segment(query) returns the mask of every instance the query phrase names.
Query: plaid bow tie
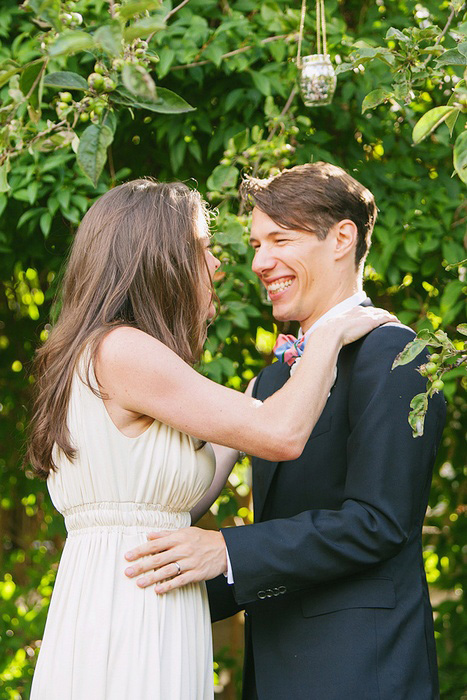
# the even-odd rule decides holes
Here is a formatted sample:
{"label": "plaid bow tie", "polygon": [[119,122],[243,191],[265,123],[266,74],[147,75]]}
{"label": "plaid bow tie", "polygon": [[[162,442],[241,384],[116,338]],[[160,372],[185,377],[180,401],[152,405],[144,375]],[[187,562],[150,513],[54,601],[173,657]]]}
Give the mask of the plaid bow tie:
{"label": "plaid bow tie", "polygon": [[298,339],[292,335],[279,334],[275,345],[273,351],[280,362],[284,362],[292,366],[296,359],[302,355],[304,351],[306,342],[305,340],[305,336],[302,336]]}

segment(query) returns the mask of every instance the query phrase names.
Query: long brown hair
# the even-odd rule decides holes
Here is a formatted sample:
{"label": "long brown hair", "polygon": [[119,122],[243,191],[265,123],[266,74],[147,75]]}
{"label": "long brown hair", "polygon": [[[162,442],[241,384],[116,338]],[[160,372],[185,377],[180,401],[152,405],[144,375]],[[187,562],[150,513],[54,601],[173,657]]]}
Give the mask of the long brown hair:
{"label": "long brown hair", "polygon": [[45,476],[57,467],[52,456],[55,444],[71,461],[76,455],[66,423],[68,405],[73,375],[85,345],[91,350],[84,380],[95,393],[90,381],[90,361],[94,360],[100,340],[113,328],[122,325],[135,327],[158,339],[191,365],[199,360],[206,334],[206,310],[202,301],[207,284],[211,284],[199,235],[208,225],[209,214],[198,192],[181,183],[160,183],[147,179],[139,179],[116,187],[97,200],[85,215],[74,239],[64,277],[60,296],[61,308],[57,321],[44,345],[37,351],[33,367],[36,397],[30,429],[26,460],[38,475]]}

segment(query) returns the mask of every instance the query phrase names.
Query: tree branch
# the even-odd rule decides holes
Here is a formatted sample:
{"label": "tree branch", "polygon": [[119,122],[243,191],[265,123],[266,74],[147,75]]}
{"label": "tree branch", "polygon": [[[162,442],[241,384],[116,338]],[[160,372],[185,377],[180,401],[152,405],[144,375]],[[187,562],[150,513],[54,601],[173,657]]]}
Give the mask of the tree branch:
{"label": "tree branch", "polygon": [[188,0],[184,0],[166,15],[164,19],[166,22],[183,7],[190,1]]}
{"label": "tree branch", "polygon": [[[446,23],[446,24],[441,33],[438,37],[432,49],[436,49],[445,35],[451,24],[454,17],[459,11],[463,9],[465,2],[458,10],[453,7]],[[433,56],[432,53],[428,55],[423,64],[424,66],[427,65]]]}
{"label": "tree branch", "polygon": [[[264,38],[258,43],[262,44],[266,44],[273,41],[285,39],[289,41],[298,39],[298,34],[293,34],[291,35],[287,34]],[[203,60],[187,64],[174,66],[170,69],[171,71],[178,70],[182,70],[211,63],[211,60]],[[228,58],[241,53],[246,52],[255,47],[255,45],[248,45],[229,52],[221,56],[222,59]]]}

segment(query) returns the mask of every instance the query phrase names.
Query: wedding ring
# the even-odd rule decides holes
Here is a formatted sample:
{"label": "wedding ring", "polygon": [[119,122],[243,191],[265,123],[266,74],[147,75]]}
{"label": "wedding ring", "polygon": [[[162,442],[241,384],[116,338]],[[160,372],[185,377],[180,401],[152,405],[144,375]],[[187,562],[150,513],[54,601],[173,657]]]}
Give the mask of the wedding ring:
{"label": "wedding ring", "polygon": [[176,576],[180,575],[181,571],[181,569],[180,564],[176,561],[175,560],[174,564],[177,568]]}

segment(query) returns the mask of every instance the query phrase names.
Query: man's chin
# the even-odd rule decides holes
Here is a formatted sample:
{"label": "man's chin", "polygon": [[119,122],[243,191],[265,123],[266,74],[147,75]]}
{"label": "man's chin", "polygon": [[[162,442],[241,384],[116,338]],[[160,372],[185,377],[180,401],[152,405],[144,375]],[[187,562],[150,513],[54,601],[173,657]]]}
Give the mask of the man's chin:
{"label": "man's chin", "polygon": [[293,312],[293,310],[289,310],[280,307],[280,303],[275,306],[273,302],[272,308],[272,312],[274,319],[280,322],[292,321],[296,321],[296,316]]}

